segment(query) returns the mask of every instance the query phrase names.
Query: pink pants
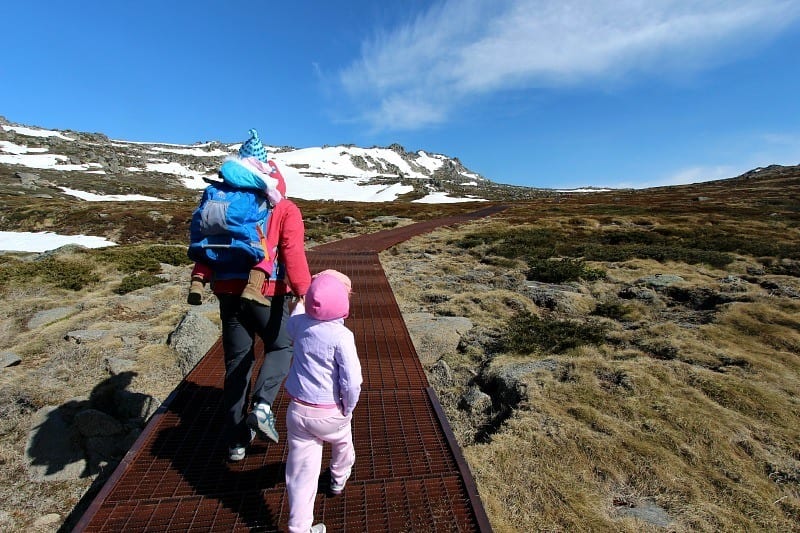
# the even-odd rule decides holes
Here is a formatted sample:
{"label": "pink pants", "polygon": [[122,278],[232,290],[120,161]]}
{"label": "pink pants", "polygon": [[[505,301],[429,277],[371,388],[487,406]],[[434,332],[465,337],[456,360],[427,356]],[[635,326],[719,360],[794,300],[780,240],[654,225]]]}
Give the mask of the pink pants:
{"label": "pink pants", "polygon": [[353,465],[356,457],[352,440],[351,423],[352,415],[343,416],[337,407],[323,408],[303,405],[293,401],[288,405],[286,421],[288,444],[288,454],[286,472],[286,483],[290,508],[288,526],[291,533],[309,531],[313,521],[313,511],[322,461],[323,443],[328,441],[332,446],[332,451],[330,469],[332,480],[341,481]]}

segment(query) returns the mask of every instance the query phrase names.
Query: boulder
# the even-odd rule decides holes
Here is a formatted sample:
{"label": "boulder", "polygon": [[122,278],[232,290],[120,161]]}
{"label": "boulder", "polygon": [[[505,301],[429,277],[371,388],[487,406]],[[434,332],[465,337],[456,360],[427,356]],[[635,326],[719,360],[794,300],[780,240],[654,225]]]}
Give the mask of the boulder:
{"label": "boulder", "polygon": [[122,424],[112,416],[99,410],[90,408],[79,412],[75,415],[74,424],[79,433],[84,437],[90,437],[114,435],[120,433],[123,429]]}
{"label": "boulder", "polygon": [[397,225],[403,223],[408,223],[412,222],[412,219],[394,216],[395,215],[386,215],[382,216],[375,217],[371,219],[372,222],[384,225]]}
{"label": "boulder", "polygon": [[79,432],[71,423],[71,417],[69,411],[62,406],[47,406],[34,413],[25,451],[30,479],[37,482],[75,480],[81,478],[87,470],[87,464]]}
{"label": "boulder", "polygon": [[159,400],[150,395],[142,393],[128,391],[123,389],[117,391],[115,395],[116,405],[116,416],[122,420],[131,420],[137,424],[144,424],[157,411],[161,404]]}
{"label": "boulder", "polygon": [[447,362],[441,359],[429,368],[429,375],[430,379],[433,383],[442,386],[449,386],[453,384],[453,374],[451,369]]}
{"label": "boulder", "polygon": [[75,330],[67,332],[64,339],[73,341],[79,344],[83,342],[100,340],[108,335],[111,332],[107,330],[101,330],[86,329],[82,330]]}
{"label": "boulder", "polygon": [[572,316],[586,314],[593,310],[596,304],[595,299],[591,296],[587,294],[583,294],[579,289],[570,285],[560,284],[552,284],[533,281],[528,281],[525,283],[526,293],[538,307],[558,312]]}
{"label": "boulder", "polygon": [[481,381],[485,383],[486,387],[496,391],[496,396],[502,403],[514,406],[524,399],[528,398],[527,384],[522,380],[526,376],[538,371],[554,372],[558,370],[559,366],[558,362],[552,359],[537,360],[511,363],[490,367],[481,374]]}
{"label": "boulder", "polygon": [[14,353],[10,352],[0,352],[0,368],[4,368],[17,365],[21,362],[21,358]]}
{"label": "boulder", "polygon": [[110,465],[114,465],[123,457],[127,450],[122,448],[121,443],[121,438],[118,436],[95,436],[86,438],[84,442],[85,451],[89,467],[89,473],[92,474],[98,473],[106,467]]}
{"label": "boulder", "polygon": [[44,326],[62,319],[76,312],[78,308],[70,306],[71,307],[59,307],[40,311],[34,314],[28,322],[26,327],[30,330],[35,329],[39,327]]}
{"label": "boulder", "polygon": [[19,179],[22,187],[26,188],[33,189],[37,187],[37,181],[41,179],[39,175],[34,173],[26,172],[16,172],[15,177]]}
{"label": "boulder", "polygon": [[457,349],[462,336],[472,328],[474,324],[466,317],[441,317],[428,313],[410,313],[405,316],[406,325],[417,353],[423,365],[429,365],[434,363],[443,355],[449,353],[455,353]]}
{"label": "boulder", "polygon": [[649,500],[645,500],[636,504],[622,505],[618,506],[617,511],[618,515],[634,517],[644,522],[660,528],[666,528],[671,524],[672,519],[668,513],[661,507],[654,502]]}
{"label": "boulder", "polygon": [[77,244],[67,244],[51,250],[48,250],[37,255],[35,259],[37,261],[43,261],[53,257],[72,254],[87,250],[87,247]]}
{"label": "boulder", "polygon": [[636,281],[637,284],[644,285],[651,287],[657,290],[666,288],[683,282],[686,280],[680,276],[671,274],[654,274],[656,275],[646,276]]}
{"label": "boulder", "polygon": [[488,414],[492,409],[492,398],[486,393],[476,386],[471,386],[461,398],[460,403],[461,408],[466,410],[471,414]]}
{"label": "boulder", "polygon": [[189,310],[174,331],[169,335],[168,343],[179,355],[178,365],[184,376],[188,374],[214,344],[220,336],[220,331],[217,325],[207,318],[193,310]]}
{"label": "boulder", "polygon": [[107,371],[112,375],[122,374],[122,373],[131,371],[137,366],[135,361],[123,358],[111,357],[105,357],[104,362]]}
{"label": "boulder", "polygon": [[667,296],[676,301],[696,310],[712,310],[721,305],[735,300],[731,297],[709,288],[703,287],[688,288],[671,286],[666,288],[665,292]]}
{"label": "boulder", "polygon": [[639,300],[647,302],[655,302],[658,298],[657,294],[652,290],[644,287],[630,286],[622,289],[618,292],[618,297],[629,300]]}

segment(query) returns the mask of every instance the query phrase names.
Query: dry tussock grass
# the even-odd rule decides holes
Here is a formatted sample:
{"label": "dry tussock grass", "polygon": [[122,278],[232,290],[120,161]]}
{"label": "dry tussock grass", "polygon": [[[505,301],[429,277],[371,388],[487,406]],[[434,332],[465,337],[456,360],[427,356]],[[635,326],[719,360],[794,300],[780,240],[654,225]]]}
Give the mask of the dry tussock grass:
{"label": "dry tussock grass", "polygon": [[[0,509],[8,514],[0,516],[0,529],[33,530],[35,519],[50,513],[58,513],[63,521],[89,488],[96,476],[61,482],[32,482],[29,477],[25,449],[34,414],[45,406],[60,406],[86,398],[110,377],[105,360],[110,357],[134,360],[134,377],[127,389],[164,400],[182,378],[175,352],[166,345],[166,339],[186,310],[183,298],[189,267],[173,267],[166,276],[182,283],[166,283],[143,292],[120,296],[114,290],[123,274],[110,261],[89,259],[100,280],[77,290],[60,289],[48,280],[36,278],[29,283],[14,281],[0,286],[0,296],[3,300],[2,328],[10,335],[3,339],[4,348],[20,356],[23,363],[0,371],[0,475],[5,481],[0,487]],[[70,307],[74,310],[65,317],[28,330],[28,324],[38,311],[57,307]],[[84,329],[108,330],[110,334],[101,340],[79,343],[64,338],[67,332]],[[53,530],[56,525],[45,526],[44,530]],[[131,345],[124,337],[136,339]]]}
{"label": "dry tussock grass", "polygon": [[[555,231],[565,239],[596,239],[598,233],[640,230],[689,235],[708,230],[717,236],[701,242],[710,247],[716,241],[733,259],[725,267],[637,257],[618,262],[592,261],[586,265],[606,270],[605,280],[579,282],[580,293],[599,303],[625,304],[620,317],[600,318],[608,328],[603,342],[548,355],[558,370],[536,370],[521,377],[527,394],[484,442],[474,437],[476,418],[458,405],[461,395],[484,375],[520,362],[542,359],[542,353],[508,354],[494,352],[491,343],[471,343],[444,358],[454,373],[454,382],[435,386],[476,479],[493,527],[498,531],[660,531],[665,529],[623,513],[649,500],[668,513],[668,531],[800,531],[800,361],[800,303],[790,295],[798,280],[789,276],[757,275],[776,260],[729,249],[749,240],[780,244],[797,261],[800,224],[796,200],[774,217],[760,209],[757,192],[744,197],[733,191],[714,189],[720,200],[712,206],[691,200],[697,189],[640,193],[597,195],[516,205],[499,216],[413,239],[380,257],[403,310],[470,317],[477,337],[507,334],[506,321],[522,308],[544,319],[590,320],[588,306],[572,307],[570,313],[537,307],[519,286],[487,290],[480,273],[489,268],[495,280],[510,273],[519,280],[525,269],[524,258],[503,259],[491,254],[498,243],[489,239],[462,249],[458,243],[475,234],[499,238],[512,232]],[[682,276],[675,289],[685,294],[717,294],[733,299],[701,311],[664,289],[653,289],[656,300],[619,300],[619,290],[655,273]],[[401,266],[411,258],[425,259],[411,274]]]}
{"label": "dry tussock grass", "polygon": [[737,332],[741,335],[748,337],[750,342],[762,343],[772,348],[783,351],[788,351],[796,354],[800,352],[800,305],[784,304],[771,305],[765,302],[735,305],[720,318],[719,326],[729,328],[733,332]]}
{"label": "dry tussock grass", "polygon": [[[519,530],[519,524],[546,525],[541,529],[584,530],[641,530],[642,524],[623,524],[612,519],[615,498],[651,498],[683,523],[685,529],[746,529],[753,520],[769,530],[785,524],[763,500],[764,496],[780,498],[780,492],[760,470],[766,458],[758,457],[757,444],[744,445],[754,457],[742,452],[742,441],[736,442],[729,436],[746,434],[747,428],[759,423],[765,432],[773,424],[785,425],[791,421],[775,418],[784,406],[765,394],[748,401],[750,405],[724,405],[688,384],[705,378],[676,369],[664,369],[658,361],[600,362],[596,357],[571,359],[575,366],[569,383],[542,374],[528,382],[529,400],[527,410],[519,409],[489,444],[470,446],[466,452],[484,494],[491,494],[487,505],[500,530]],[[767,420],[749,419],[762,408],[774,405],[776,409]],[[611,384],[603,377],[616,373],[625,377],[626,387]],[[741,388],[738,382],[736,399],[758,391],[756,386]],[[492,501],[503,502],[492,513]]]}

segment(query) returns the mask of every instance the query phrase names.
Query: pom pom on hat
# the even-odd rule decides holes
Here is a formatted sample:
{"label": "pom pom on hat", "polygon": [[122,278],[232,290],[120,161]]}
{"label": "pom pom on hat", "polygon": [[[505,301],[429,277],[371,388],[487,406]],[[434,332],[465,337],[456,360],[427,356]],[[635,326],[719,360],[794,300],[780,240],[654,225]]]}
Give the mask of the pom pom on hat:
{"label": "pom pom on hat", "polygon": [[253,157],[265,163],[267,162],[267,153],[258,135],[258,132],[254,129],[249,129],[250,138],[243,143],[239,150],[239,154],[241,158]]}
{"label": "pom pom on hat", "polygon": [[349,283],[344,283],[343,278],[349,282],[349,278],[338,272],[334,276],[333,272],[324,272],[314,276],[308,291],[305,296],[305,304],[306,314],[317,320],[332,320],[340,318],[346,318],[349,314]]}

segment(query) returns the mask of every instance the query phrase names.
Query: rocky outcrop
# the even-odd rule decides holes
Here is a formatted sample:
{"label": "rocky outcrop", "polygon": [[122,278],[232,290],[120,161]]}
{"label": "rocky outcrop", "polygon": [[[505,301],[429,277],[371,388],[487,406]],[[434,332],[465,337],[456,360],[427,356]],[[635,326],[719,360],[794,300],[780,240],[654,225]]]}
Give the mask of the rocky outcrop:
{"label": "rocky outcrop", "polygon": [[60,405],[45,406],[37,411],[33,416],[25,452],[28,463],[29,478],[33,481],[40,482],[74,480],[114,468],[134,442],[147,422],[160,406],[160,402],[152,396],[127,390],[135,373],[127,372],[110,377],[97,385],[88,398],[76,398]]}
{"label": "rocky outcrop", "polygon": [[9,367],[14,366],[20,363],[21,359],[18,355],[12,352],[0,352],[0,369]]}
{"label": "rocky outcrop", "polygon": [[189,310],[168,338],[168,343],[180,355],[178,364],[184,376],[188,374],[213,345],[220,336],[220,330],[213,322],[197,311]]}
{"label": "rocky outcrop", "polygon": [[462,317],[446,317],[436,316],[430,313],[411,313],[404,316],[406,324],[413,343],[419,357],[424,366],[433,364],[444,355],[455,352],[463,335],[473,328],[473,324],[469,319]]}
{"label": "rocky outcrop", "polygon": [[585,293],[580,286],[567,284],[552,284],[533,281],[527,281],[524,293],[540,308],[558,312],[568,316],[585,315],[595,307],[595,299],[590,295]]}
{"label": "rocky outcrop", "polygon": [[69,306],[67,307],[58,307],[40,311],[34,314],[28,322],[26,327],[30,330],[38,328],[52,323],[67,317],[73,314],[80,309],[76,306]]}

